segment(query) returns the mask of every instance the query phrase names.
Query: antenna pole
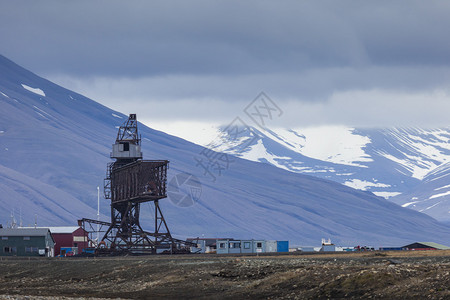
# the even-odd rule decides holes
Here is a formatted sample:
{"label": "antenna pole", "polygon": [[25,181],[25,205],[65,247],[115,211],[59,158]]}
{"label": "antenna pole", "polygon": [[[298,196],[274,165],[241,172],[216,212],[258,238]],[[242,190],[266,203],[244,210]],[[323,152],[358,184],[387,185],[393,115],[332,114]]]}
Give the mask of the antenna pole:
{"label": "antenna pole", "polygon": [[[97,188],[98,207],[97,214],[97,221],[100,221],[100,189],[98,185]],[[99,223],[97,223],[97,244],[99,241]]]}

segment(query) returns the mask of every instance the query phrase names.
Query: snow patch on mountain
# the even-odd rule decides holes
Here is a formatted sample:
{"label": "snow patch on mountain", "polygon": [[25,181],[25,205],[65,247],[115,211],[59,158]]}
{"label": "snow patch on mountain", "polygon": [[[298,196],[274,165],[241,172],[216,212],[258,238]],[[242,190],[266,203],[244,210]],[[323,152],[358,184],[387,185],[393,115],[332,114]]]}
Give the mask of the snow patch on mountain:
{"label": "snow patch on mountain", "polygon": [[194,143],[199,145],[206,146],[212,144],[220,144],[221,136],[223,135],[220,129],[220,124],[191,121],[186,122],[182,121],[160,122],[152,120],[147,120],[143,119],[145,120],[140,120],[140,122],[150,127],[155,129],[178,137]]}
{"label": "snow patch on mountain", "polygon": [[377,196],[382,197],[386,199],[387,199],[397,196],[401,194],[400,192],[374,192],[372,193],[376,195]]}
{"label": "snow patch on mountain", "polygon": [[450,137],[448,129],[438,129],[428,130],[415,128],[413,129],[400,129],[396,128],[394,129],[385,130],[385,134],[394,139],[395,143],[390,145],[394,148],[387,152],[379,151],[380,155],[399,164],[409,171],[412,177],[421,180],[440,165],[450,161]]}
{"label": "snow patch on mountain", "polygon": [[57,120],[57,118],[56,118],[42,109],[38,108],[37,106],[33,105],[33,109],[34,108],[36,113],[42,117],[46,119],[52,119]]}
{"label": "snow patch on mountain", "polygon": [[432,208],[433,208],[438,205],[444,202],[442,201],[441,201],[437,202],[437,203],[430,206],[424,209],[418,211],[423,212]]}
{"label": "snow patch on mountain", "polygon": [[31,92],[41,96],[46,96],[46,95],[42,89],[38,88],[34,88],[24,84],[21,84],[23,88]]}
{"label": "snow patch on mountain", "polygon": [[368,187],[382,187],[382,188],[386,187],[390,187],[390,185],[382,183],[377,183],[375,179],[374,181],[376,182],[371,182],[357,179],[353,179],[349,181],[347,181],[343,184],[345,185],[356,189],[358,189],[366,191]]}
{"label": "snow patch on mountain", "polygon": [[447,192],[434,195],[433,194],[430,198],[429,196],[429,199],[433,199],[438,198],[445,196],[450,195],[450,191],[447,191]]}
{"label": "snow patch on mountain", "polygon": [[369,137],[359,135],[354,133],[355,129],[341,126],[320,126],[322,127],[308,128],[286,129],[274,129],[278,136],[284,140],[284,145],[308,157],[328,162],[339,164],[361,167],[367,167],[359,163],[363,162],[369,162],[373,161],[369,155],[364,150],[365,146],[371,142]]}
{"label": "snow patch on mountain", "polygon": [[[411,205],[415,205],[413,204],[417,203],[421,201],[411,201],[413,202],[408,202],[401,205],[403,207],[407,207]],[[417,197],[413,197],[413,198],[417,199]]]}
{"label": "snow patch on mountain", "polygon": [[444,189],[450,188],[450,185],[445,185],[445,186],[433,189],[436,191]]}
{"label": "snow patch on mountain", "polygon": [[418,156],[413,156],[402,153],[402,155],[406,159],[401,159],[391,154],[385,153],[380,152],[379,154],[384,157],[402,166],[411,172],[413,178],[418,178],[416,179],[422,180],[429,172],[431,170],[438,166],[432,162],[424,163],[422,158]]}
{"label": "snow patch on mountain", "polygon": [[[355,129],[342,126],[323,126],[315,128],[301,128],[293,129],[277,128],[264,131],[248,130],[256,134],[252,136],[244,136],[231,140],[227,138],[223,130],[224,126],[220,126],[198,122],[171,122],[161,123],[149,122],[147,124],[159,130],[178,136],[194,143],[213,148],[217,151],[221,151],[255,161],[258,153],[264,154],[267,150],[262,150],[261,145],[251,148],[243,153],[242,149],[230,150],[239,145],[247,143],[257,136],[263,134],[272,140],[297,153],[316,159],[339,164],[362,167],[367,167],[360,162],[372,162],[371,156],[364,152],[364,147],[370,143],[370,138],[354,133]],[[285,168],[276,161],[275,161],[279,167]],[[248,152],[255,151],[254,155]]]}
{"label": "snow patch on mountain", "polygon": [[285,159],[289,159],[289,157],[283,157],[274,155],[268,152],[261,140],[258,140],[257,144],[251,146],[248,152],[241,153],[240,157],[251,161],[267,162],[271,164],[281,168],[289,171],[289,168],[279,163],[279,161]]}

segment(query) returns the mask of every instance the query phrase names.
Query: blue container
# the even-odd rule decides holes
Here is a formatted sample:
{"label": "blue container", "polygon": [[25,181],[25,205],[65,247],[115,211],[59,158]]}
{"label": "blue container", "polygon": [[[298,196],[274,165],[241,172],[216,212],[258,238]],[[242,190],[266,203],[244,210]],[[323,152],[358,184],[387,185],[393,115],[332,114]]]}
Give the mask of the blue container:
{"label": "blue container", "polygon": [[398,247],[383,247],[378,250],[383,251],[399,251],[406,250],[406,248]]}
{"label": "blue container", "polygon": [[289,241],[277,241],[277,252],[289,252]]}
{"label": "blue container", "polygon": [[84,248],[82,251],[82,253],[93,254],[95,254],[95,248]]}

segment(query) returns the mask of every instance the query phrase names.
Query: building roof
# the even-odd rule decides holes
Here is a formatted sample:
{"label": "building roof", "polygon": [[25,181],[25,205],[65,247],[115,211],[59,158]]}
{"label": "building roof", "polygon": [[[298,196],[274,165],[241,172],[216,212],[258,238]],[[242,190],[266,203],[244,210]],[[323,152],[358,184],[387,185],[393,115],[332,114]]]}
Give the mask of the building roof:
{"label": "building roof", "polygon": [[63,226],[61,227],[48,227],[51,232],[54,233],[72,233],[81,228],[78,226]]}
{"label": "building roof", "polygon": [[423,244],[430,247],[431,248],[435,248],[441,250],[450,250],[450,247],[436,243],[432,242],[420,242],[418,243]]}
{"label": "building roof", "polygon": [[418,242],[404,246],[404,248],[407,248],[411,246],[412,245],[417,244],[421,244],[427,247],[428,248],[434,248],[440,250],[450,250],[450,247],[436,243],[432,242]]}
{"label": "building roof", "polygon": [[[62,233],[72,233],[79,229],[81,227],[79,226],[60,226],[58,227],[38,227],[36,228],[43,229],[48,229],[52,232],[51,233],[57,234]],[[35,228],[33,227],[21,227],[24,228]]]}
{"label": "building roof", "polygon": [[205,241],[205,246],[215,246],[216,244],[217,239],[213,238],[187,238],[187,241],[190,242],[197,243],[195,242]]}
{"label": "building roof", "polygon": [[0,236],[45,236],[49,233],[49,229],[47,228],[0,228]]}

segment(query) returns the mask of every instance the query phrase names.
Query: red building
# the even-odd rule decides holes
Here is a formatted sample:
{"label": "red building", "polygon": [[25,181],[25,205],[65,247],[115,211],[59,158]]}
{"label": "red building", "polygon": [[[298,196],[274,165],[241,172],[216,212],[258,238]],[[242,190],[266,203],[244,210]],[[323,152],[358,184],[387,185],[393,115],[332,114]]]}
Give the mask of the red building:
{"label": "red building", "polygon": [[[67,226],[63,227],[49,227],[51,233],[54,239],[55,243],[54,252],[55,250],[55,256],[61,255],[65,255],[70,252],[74,255],[82,253],[83,249],[88,247],[88,232],[82,228],[78,226]],[[63,248],[63,251],[60,250]]]}

